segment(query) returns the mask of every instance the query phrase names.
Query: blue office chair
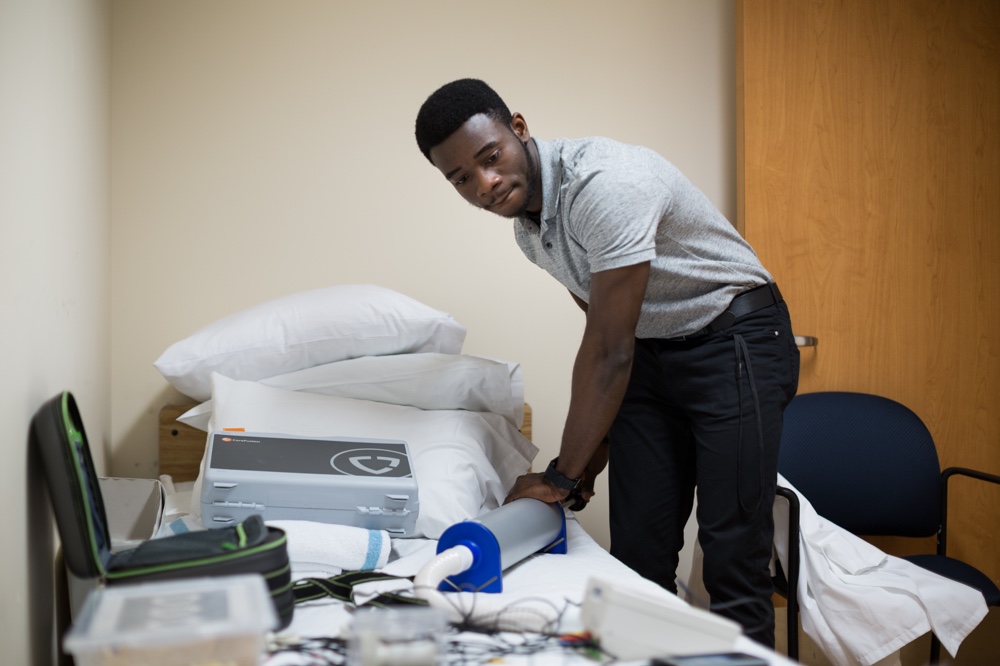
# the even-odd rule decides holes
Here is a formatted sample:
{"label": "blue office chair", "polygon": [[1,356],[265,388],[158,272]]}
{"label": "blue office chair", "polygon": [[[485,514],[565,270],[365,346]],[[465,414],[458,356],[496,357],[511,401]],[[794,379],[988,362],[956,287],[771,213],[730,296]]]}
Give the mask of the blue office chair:
{"label": "blue office chair", "polygon": [[[812,504],[818,514],[854,534],[864,536],[937,537],[937,553],[904,558],[919,566],[982,591],[988,606],[1000,606],[1000,591],[990,578],[972,566],[947,556],[947,496],[949,479],[956,474],[1000,484],[1000,476],[954,466],[942,472],[933,438],[920,418],[906,406],[887,398],[869,394],[844,392],[820,392],[795,396],[785,411],[778,471]],[[777,494],[789,500],[788,572],[774,581],[779,592],[788,599],[788,655],[798,659],[798,545],[799,505],[794,493],[780,486]],[[940,642],[931,634],[931,663],[939,662]]]}

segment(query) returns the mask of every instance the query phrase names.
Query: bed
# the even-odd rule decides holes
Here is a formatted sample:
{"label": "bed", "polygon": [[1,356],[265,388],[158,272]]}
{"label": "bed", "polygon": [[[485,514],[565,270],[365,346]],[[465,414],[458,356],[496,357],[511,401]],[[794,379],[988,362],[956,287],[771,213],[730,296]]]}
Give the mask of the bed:
{"label": "bed", "polygon": [[[370,285],[345,285],[291,295],[218,320],[168,349],[154,365],[191,403],[165,405],[159,413],[159,458],[161,478],[168,492],[164,523],[168,529],[200,529],[197,498],[207,430],[230,428],[308,436],[374,437],[407,440],[413,453],[421,508],[414,535],[384,540],[389,544],[371,569],[388,577],[355,589],[352,602],[325,597],[297,605],[292,625],[275,637],[267,659],[268,665],[344,663],[346,638],[367,601],[385,593],[411,595],[413,575],[419,576],[436,554],[437,541],[451,526],[499,508],[513,480],[531,468],[537,449],[531,441],[532,409],[525,404],[519,364],[461,354],[465,330],[449,316],[390,290]],[[684,609],[689,606],[627,568],[597,544],[566,509],[565,552],[535,553],[503,570],[501,593],[459,592],[448,601],[464,609],[448,625],[442,645],[448,663],[482,663],[502,657],[504,663],[567,664],[610,660],[615,656],[586,640],[581,609],[588,581],[595,576],[668,607]],[[348,553],[343,561],[316,562],[315,554],[304,555],[295,532],[288,532],[293,579],[321,578],[354,569]],[[775,664],[790,662],[738,635],[726,644]],[[542,618],[536,627],[505,621],[511,609]],[[307,533],[316,535],[322,529],[314,523]]]}
{"label": "bed", "polygon": [[[645,581],[606,552],[579,524],[572,512],[566,511],[566,554],[537,554],[503,572],[503,593],[489,596],[489,603],[507,608],[533,608],[540,604],[544,613],[558,618],[545,633],[506,630],[501,621],[500,631],[488,632],[452,629],[445,639],[450,663],[485,663],[502,657],[503,663],[560,664],[593,664],[596,660],[610,660],[613,655],[603,654],[581,637],[585,629],[579,614],[587,580],[596,572],[605,580],[616,581],[655,597],[668,594]],[[274,638],[266,663],[270,666],[303,664],[346,663],[345,643],[355,606],[334,600],[321,600],[298,605],[291,627]],[[187,505],[205,447],[205,432],[175,420],[192,408],[193,404],[171,404],[160,409],[160,474],[168,489],[167,506]],[[436,540],[427,538],[393,540],[391,562],[377,570],[394,576],[411,577],[435,554]],[[789,661],[740,637],[735,645],[742,651],[762,656],[771,664],[785,664]],[[335,575],[335,570],[297,572],[295,577]],[[531,407],[525,404],[525,422],[520,432],[530,434]],[[462,604],[470,608],[476,605],[476,595],[464,594]],[[392,591],[409,589],[407,584],[387,588]],[[295,572],[295,549],[290,546]],[[373,590],[380,593],[387,590],[383,587]]]}

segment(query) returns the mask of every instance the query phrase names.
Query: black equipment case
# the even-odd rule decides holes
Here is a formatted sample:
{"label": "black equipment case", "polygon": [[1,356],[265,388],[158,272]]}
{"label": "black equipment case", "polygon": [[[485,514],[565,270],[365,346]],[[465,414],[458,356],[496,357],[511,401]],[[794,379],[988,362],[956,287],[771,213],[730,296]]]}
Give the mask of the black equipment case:
{"label": "black equipment case", "polygon": [[67,567],[75,576],[108,585],[209,576],[260,573],[266,580],[282,629],[291,623],[294,605],[286,534],[280,529],[266,526],[260,516],[252,516],[241,523],[225,528],[191,532],[148,540],[131,549],[112,552],[110,533],[103,500],[81,417],[72,393],[63,392],[44,403],[33,416],[30,438],[41,454]]}

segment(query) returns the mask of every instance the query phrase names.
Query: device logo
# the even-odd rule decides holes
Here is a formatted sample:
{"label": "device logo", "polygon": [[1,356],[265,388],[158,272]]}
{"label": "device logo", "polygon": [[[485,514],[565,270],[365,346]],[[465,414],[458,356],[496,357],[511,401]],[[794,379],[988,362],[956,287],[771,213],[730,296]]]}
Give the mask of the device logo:
{"label": "device logo", "polygon": [[373,448],[353,449],[341,452],[331,458],[330,464],[336,471],[346,475],[357,476],[409,477],[411,474],[408,462],[404,453],[388,449]]}

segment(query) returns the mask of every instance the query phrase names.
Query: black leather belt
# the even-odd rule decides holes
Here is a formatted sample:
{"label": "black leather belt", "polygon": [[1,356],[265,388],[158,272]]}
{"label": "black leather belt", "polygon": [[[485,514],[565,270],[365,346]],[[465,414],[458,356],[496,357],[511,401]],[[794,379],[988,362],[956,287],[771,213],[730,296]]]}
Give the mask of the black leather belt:
{"label": "black leather belt", "polygon": [[669,340],[692,340],[728,328],[738,319],[749,314],[783,301],[776,284],[768,283],[737,295],[730,303],[727,309],[706,326],[693,333],[677,337]]}

